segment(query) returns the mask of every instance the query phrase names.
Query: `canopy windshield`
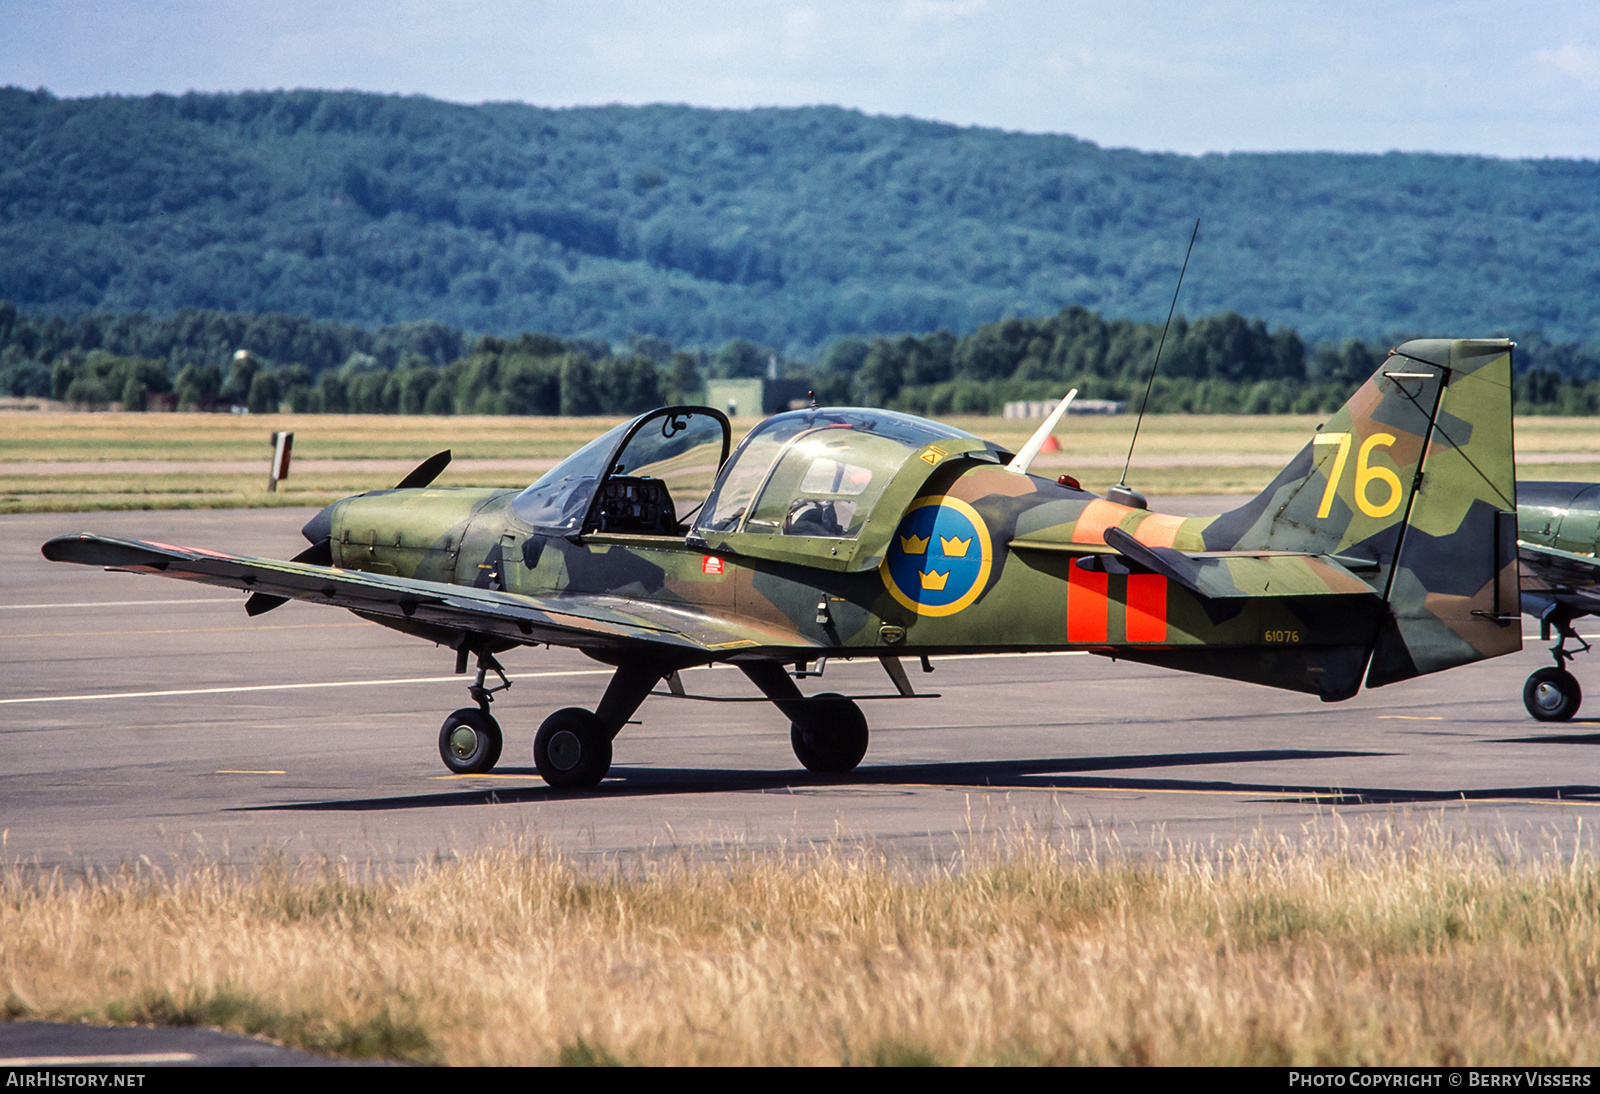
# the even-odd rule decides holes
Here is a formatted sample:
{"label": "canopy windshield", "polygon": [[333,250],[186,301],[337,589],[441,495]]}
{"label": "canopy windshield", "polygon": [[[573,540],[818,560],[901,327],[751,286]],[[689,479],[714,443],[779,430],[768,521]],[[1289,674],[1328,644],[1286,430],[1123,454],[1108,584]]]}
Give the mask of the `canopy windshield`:
{"label": "canopy windshield", "polygon": [[646,414],[611,429],[578,450],[522,492],[513,502],[514,515],[538,529],[566,534],[595,530],[628,531],[661,534],[681,533],[676,513],[690,513],[702,503],[727,453],[730,439],[727,420],[720,412],[704,407],[669,407]]}
{"label": "canopy windshield", "polygon": [[700,532],[729,532],[853,539],[858,535],[873,506],[900,467],[925,445],[944,441],[977,439],[970,434],[941,424],[890,411],[855,408],[793,411],[766,419],[745,438],[730,459],[706,503],[697,526]]}
{"label": "canopy windshield", "polygon": [[514,500],[512,508],[518,518],[538,529],[569,533],[578,531],[590,507],[598,482],[609,466],[618,444],[635,422],[630,421],[618,425],[582,447],[538,479]]}

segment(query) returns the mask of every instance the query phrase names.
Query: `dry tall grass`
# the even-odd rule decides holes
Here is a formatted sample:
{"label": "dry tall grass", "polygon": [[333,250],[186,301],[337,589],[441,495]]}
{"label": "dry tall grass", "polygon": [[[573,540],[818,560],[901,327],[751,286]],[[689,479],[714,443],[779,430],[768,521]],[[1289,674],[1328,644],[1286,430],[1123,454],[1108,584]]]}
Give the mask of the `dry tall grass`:
{"label": "dry tall grass", "polygon": [[1120,855],[1114,839],[1023,830],[946,868],[920,870],[841,845],[819,852],[688,857],[590,869],[521,843],[385,878],[346,863],[275,865],[251,874],[198,865],[168,876],[147,866],[76,881],[9,868],[0,881],[0,987],[8,1016],[219,1025],[328,1051],[469,1064],[623,1061],[660,1064],[841,1063],[1375,1064],[1596,1063],[1600,1056],[1600,869],[1571,833],[1536,853],[1431,826],[1385,826],[1356,836],[1334,821],[1296,841],[1264,837],[1240,845],[1176,849],[1154,859]]}

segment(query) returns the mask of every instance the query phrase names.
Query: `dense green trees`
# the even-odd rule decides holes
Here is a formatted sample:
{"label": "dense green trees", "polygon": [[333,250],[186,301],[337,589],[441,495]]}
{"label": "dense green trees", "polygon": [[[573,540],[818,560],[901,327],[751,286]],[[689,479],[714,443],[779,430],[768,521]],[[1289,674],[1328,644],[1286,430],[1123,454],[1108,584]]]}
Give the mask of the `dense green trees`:
{"label": "dense green trees", "polygon": [[[217,339],[321,372],[359,349],[392,370],[407,350],[438,368],[469,353],[458,331],[554,330],[620,342],[637,332],[678,345],[720,346],[736,337],[809,358],[845,335],[945,329],[962,335],[1006,316],[1049,315],[1066,303],[1111,316],[1164,316],[1193,217],[1204,218],[1182,302],[1193,315],[1238,311],[1317,342],[1405,329],[1463,336],[1527,329],[1568,344],[1595,337],[1600,311],[1599,163],[1422,155],[1242,154],[1189,157],[1100,148],[1068,137],[1009,133],[823,108],[723,111],[666,106],[551,109],[314,91],[66,100],[14,88],[0,90],[0,296],[71,323],[87,309],[172,315],[185,307],[246,314],[269,329]],[[316,316],[399,332],[400,344],[356,343],[335,324],[304,344],[270,313]],[[995,379],[1020,347],[1000,332],[956,372],[979,382]],[[1246,324],[1210,372],[1273,356]],[[934,383],[912,362],[910,377],[884,373],[873,390]],[[152,346],[121,351],[184,365]],[[432,320],[437,343],[403,321]],[[766,364],[744,356],[725,366],[738,371]],[[627,347],[660,366],[658,351]]]}
{"label": "dense green trees", "polygon": [[[998,412],[1007,400],[1058,397],[1074,385],[1085,398],[1115,398],[1138,405],[1161,333],[1159,324],[1107,319],[1076,306],[1053,316],[997,321],[960,338],[942,329],[929,334],[841,338],[810,362],[787,357],[747,339],[731,339],[717,351],[677,350],[658,336],[632,337],[622,349],[593,338],[572,339],[531,332],[512,338],[470,335],[432,322],[368,329],[280,315],[258,316],[189,311],[165,318],[90,312],[74,320],[28,315],[0,301],[0,394],[47,396],[85,406],[246,408],[256,413],[276,411],[405,414],[625,415],[665,403],[696,400],[707,377],[761,377],[775,361],[781,376],[805,378],[821,403],[891,406],[933,416]],[[1151,398],[1151,410],[1248,414],[1333,410],[1379,366],[1388,346],[1353,340],[1307,347],[1295,332],[1228,313],[1173,323]],[[1600,346],[1560,343],[1528,335],[1518,345],[1518,408],[1572,414],[1600,413]]]}

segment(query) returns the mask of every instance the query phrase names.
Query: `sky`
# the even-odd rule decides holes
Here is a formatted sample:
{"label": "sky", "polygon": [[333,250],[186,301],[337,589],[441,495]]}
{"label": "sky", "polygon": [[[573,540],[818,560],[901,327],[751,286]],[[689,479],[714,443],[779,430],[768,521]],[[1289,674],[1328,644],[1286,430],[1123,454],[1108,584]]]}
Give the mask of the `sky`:
{"label": "sky", "polygon": [[667,3],[626,0],[429,0],[249,0],[0,0],[0,84],[47,89],[60,96],[290,88],[350,89],[431,96],[462,103],[513,100],[544,106],[663,102],[734,108],[822,104],[1027,132],[1068,134],[1108,146],[1186,153],[1293,150],[1450,152],[1510,157],[1600,157],[1600,4],[1553,0],[1519,2],[1164,0],[791,0],[676,0]]}

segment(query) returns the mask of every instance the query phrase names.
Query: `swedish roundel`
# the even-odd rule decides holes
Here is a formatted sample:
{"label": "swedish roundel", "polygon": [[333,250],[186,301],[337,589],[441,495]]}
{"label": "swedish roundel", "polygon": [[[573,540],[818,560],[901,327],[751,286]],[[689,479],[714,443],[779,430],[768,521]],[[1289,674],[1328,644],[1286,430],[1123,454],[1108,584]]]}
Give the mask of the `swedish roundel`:
{"label": "swedish roundel", "polygon": [[959,612],[977,599],[989,576],[993,552],[988,531],[981,516],[967,503],[948,497],[930,497],[913,502],[903,517],[879,569],[887,589],[897,602],[922,616],[944,616]]}

